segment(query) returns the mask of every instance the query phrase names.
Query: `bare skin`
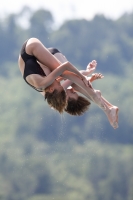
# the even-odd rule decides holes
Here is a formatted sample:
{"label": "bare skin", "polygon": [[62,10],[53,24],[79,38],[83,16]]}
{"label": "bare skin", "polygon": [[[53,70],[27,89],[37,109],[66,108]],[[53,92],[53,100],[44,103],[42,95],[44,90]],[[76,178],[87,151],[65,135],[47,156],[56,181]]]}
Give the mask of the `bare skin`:
{"label": "bare skin", "polygon": [[[89,81],[88,82],[88,86],[90,85],[90,87],[88,87],[86,85],[86,89],[84,87],[84,82],[83,85],[81,80],[80,82],[80,79],[76,76],[72,74],[69,73],[68,78],[70,82],[69,85],[70,85],[70,83],[72,84],[73,82],[77,84],[76,85],[86,91],[87,88],[88,95],[89,93],[89,98],[93,101],[103,109],[105,109],[104,103],[101,99],[98,92],[92,88]],[[82,72],[83,75],[87,75],[88,73],[92,73],[95,69],[96,68],[96,64],[94,66],[93,62],[96,63],[96,62],[97,61],[92,61],[92,63],[89,63],[87,67],[87,70],[82,70],[80,73]],[[63,61],[66,62],[67,60],[65,56],[60,53],[56,53],[54,56],[63,62]],[[63,79],[59,77],[58,78],[57,80],[60,81]],[[43,92],[42,94],[44,95]],[[75,94],[76,96],[76,93]]]}
{"label": "bare skin", "polygon": [[[83,84],[81,88],[81,85],[82,83],[79,84],[79,79],[78,82],[78,86],[77,84],[73,84],[72,81],[68,80],[65,81],[63,87],[67,88],[68,86],[72,85],[73,88],[69,89],[66,90],[67,96],[67,98],[72,98],[77,99],[78,97],[77,91],[83,94],[90,100],[97,104],[105,113],[111,125],[114,129],[118,127],[118,108],[109,103],[106,99],[102,97],[100,91],[96,90],[93,89],[91,84],[89,83],[92,82],[95,80],[100,79],[104,77],[103,75],[99,73],[100,74],[93,74],[91,78],[88,78],[88,82],[90,87],[85,89],[84,85]],[[83,75],[87,76],[91,73],[96,69],[97,63],[94,59],[93,61],[88,64],[86,70],[82,70],[80,71]],[[65,56],[64,55],[60,53],[56,53],[54,56],[58,58],[61,62],[65,62],[67,60]],[[59,77],[58,80],[59,81],[61,81],[63,79]],[[95,98],[95,96],[93,96],[93,94],[97,95],[96,99],[92,99]],[[91,91],[91,96],[90,94]]]}
{"label": "bare skin", "polygon": [[[118,114],[119,110],[118,107],[115,106],[110,103],[104,98],[103,97],[102,95],[101,97],[101,92],[99,90],[95,90],[100,99],[104,102],[105,109],[104,109],[100,106],[97,104],[104,112],[106,115],[111,125],[114,129],[118,128]],[[72,84],[72,87],[77,91],[81,93],[86,96],[86,97],[90,99],[89,95],[87,91],[81,90],[83,89],[74,84]],[[103,78],[103,75],[101,74],[93,74],[91,78],[90,77],[89,81],[93,82],[92,81]],[[96,65],[96,63],[94,62],[90,63],[93,65]],[[75,98],[77,97],[73,95],[73,98]],[[69,95],[70,97],[70,94]]]}
{"label": "bare skin", "polygon": [[[40,76],[42,75],[34,74],[28,75],[26,78],[27,82],[37,88],[45,89],[49,86],[52,85],[53,88],[54,86],[55,79],[59,76],[61,76],[64,78],[68,78],[71,80],[73,79],[71,79],[73,75],[76,76],[83,81],[84,84],[88,85],[88,83],[86,79],[71,63],[67,61],[63,63],[60,62],[56,57],[52,55],[42,43],[36,38],[30,38],[27,43],[26,46],[26,53],[30,55],[34,55],[37,59],[41,66],[44,72],[48,76],[44,77]],[[18,63],[19,65],[20,70],[23,76],[24,72],[25,64],[22,58],[21,59],[21,55],[19,55]],[[68,76],[71,75],[70,77]]]}
{"label": "bare skin", "polygon": [[[86,77],[79,72],[70,62],[66,61],[62,63],[56,57],[52,55],[42,43],[36,38],[32,38],[30,39],[29,39],[26,45],[26,53],[30,55],[34,55],[37,59],[40,64],[41,62],[41,66],[45,73],[46,69],[46,67],[48,68],[50,73],[45,77],[40,76],[42,75],[34,74],[28,75],[26,78],[27,82],[39,89],[43,89],[43,90],[47,89],[47,91],[52,92],[53,92],[55,88],[55,86],[57,90],[59,85],[60,87],[60,83],[56,84],[58,83],[54,80],[61,75],[63,78],[71,80],[74,83],[83,89],[85,84],[87,89],[88,88],[88,92],[90,96],[91,99],[98,104],[103,108],[104,108],[104,104],[103,103],[99,98],[99,97],[96,92],[92,88],[88,87],[88,81],[87,81]],[[20,70],[23,76],[25,65],[25,64],[23,60],[20,55],[19,58],[18,62]],[[59,87],[59,91],[60,90],[64,88]],[[48,74],[48,69],[47,72]]]}
{"label": "bare skin", "polygon": [[[42,77],[42,76],[37,74],[33,74],[29,75],[26,79],[29,83],[37,88],[45,89],[47,88],[51,93],[56,87],[59,91],[63,89],[59,82],[55,79],[59,77],[60,76],[71,81],[76,84],[76,87],[78,87],[83,90],[81,91],[87,92],[87,96],[95,103],[101,108],[104,109],[105,112],[108,118],[110,118],[109,116],[109,112],[106,112],[106,108],[105,104],[98,91],[93,89],[90,85],[90,87],[87,86],[91,83],[87,81],[86,77],[79,72],[71,63],[65,60],[65,62],[61,63],[56,57],[52,55],[42,43],[36,38],[32,38],[28,40],[26,47],[26,53],[30,55],[33,55],[37,58],[38,62],[46,74],[47,75],[46,77]],[[25,64],[23,60],[20,55],[18,61],[20,70],[23,76],[25,65]],[[112,114],[113,115],[115,115],[114,108]],[[92,64],[92,68],[94,67]]]}
{"label": "bare skin", "polygon": [[[87,98],[95,103],[103,110],[107,117],[111,125],[114,129],[118,128],[118,111],[119,111],[118,107],[115,106],[110,103],[102,96],[101,97],[101,92],[98,90],[94,90],[91,84],[89,84],[89,85],[92,90],[91,92],[94,91],[98,98],[97,99],[93,98],[93,94],[91,97],[90,94],[90,90],[84,86],[84,89],[82,86],[81,88],[82,82],[80,86],[75,84],[72,84],[72,82],[68,80],[69,81],[65,81],[64,86],[67,88],[70,84],[72,87],[71,89],[66,89],[67,94],[67,98],[72,98],[76,99],[78,98],[78,94],[75,92],[77,91],[86,96]],[[91,73],[96,69],[97,63],[94,59],[93,61],[89,63],[86,69],[86,70],[79,71],[84,75],[87,76]],[[91,78],[88,79],[89,82],[93,82],[94,80],[101,79],[104,77],[103,75],[99,73],[100,74],[93,74]],[[60,54],[58,54],[58,59],[60,59]],[[64,59],[65,60],[66,60],[65,56]],[[54,55],[57,56],[57,54]],[[63,56],[62,59],[63,61]]]}

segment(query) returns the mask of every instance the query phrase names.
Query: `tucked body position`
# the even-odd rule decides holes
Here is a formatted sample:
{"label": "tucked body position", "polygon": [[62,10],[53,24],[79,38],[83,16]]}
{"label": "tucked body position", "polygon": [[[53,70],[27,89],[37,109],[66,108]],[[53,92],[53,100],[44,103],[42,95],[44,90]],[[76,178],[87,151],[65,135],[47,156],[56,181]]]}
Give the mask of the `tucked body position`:
{"label": "tucked body position", "polygon": [[[41,42],[41,41],[36,38],[31,38],[25,41],[21,49],[18,60],[19,68],[23,77],[27,84],[37,91],[42,93],[47,101],[50,107],[52,107],[61,113],[65,111],[72,115],[80,115],[84,113],[90,106],[90,102],[94,102],[97,105],[104,111],[107,116],[110,123],[114,128],[118,128],[118,108],[109,103],[106,99],[102,97],[101,92],[93,88],[91,82],[97,79],[93,76],[88,80],[87,75],[91,73],[96,69],[96,61],[92,61],[88,66],[87,70],[80,71],[66,59],[66,58],[58,49],[54,48],[46,48]],[[78,95],[75,91],[82,93],[86,98]],[[100,75],[94,75],[98,77],[97,78],[101,78]],[[73,89],[67,88],[71,85]],[[73,110],[76,106],[76,112]]]}
{"label": "tucked body position", "polygon": [[61,76],[64,78],[69,78],[69,80],[71,80],[76,83],[73,79],[73,75],[79,78],[83,83],[84,84],[88,84],[86,78],[79,72],[77,68],[73,66],[70,62],[66,61],[67,62],[62,63],[54,56],[50,53],[48,49],[41,43],[41,41],[36,38],[30,38],[24,42],[19,55],[18,62],[19,68],[23,77],[27,84],[31,86],[31,87],[39,92],[45,92],[48,103],[61,113],[62,113],[65,107],[67,102],[66,97],[66,93],[58,80],[55,79]]}

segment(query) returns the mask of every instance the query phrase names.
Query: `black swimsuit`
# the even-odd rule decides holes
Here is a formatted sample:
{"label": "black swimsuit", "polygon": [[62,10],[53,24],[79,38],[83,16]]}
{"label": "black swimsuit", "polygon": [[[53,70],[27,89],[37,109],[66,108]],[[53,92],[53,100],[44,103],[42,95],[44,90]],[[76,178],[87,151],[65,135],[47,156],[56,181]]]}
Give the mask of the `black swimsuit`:
{"label": "black swimsuit", "polygon": [[20,54],[22,58],[25,63],[25,67],[23,77],[26,82],[26,83],[39,92],[43,92],[45,90],[39,89],[38,89],[29,83],[27,82],[26,77],[29,75],[34,74],[38,74],[44,77],[45,75],[46,77],[46,75],[43,70],[38,63],[36,57],[28,54],[26,53],[25,48],[28,40],[26,41],[25,42],[22,47]]}
{"label": "black swimsuit", "polygon": [[[39,92],[43,92],[45,90],[41,89],[38,89],[29,83],[27,82],[26,77],[29,75],[34,74],[38,74],[44,77],[45,75],[46,77],[46,75],[43,70],[38,63],[36,57],[28,54],[26,53],[25,48],[28,40],[26,40],[23,45],[21,50],[20,54],[22,58],[25,63],[25,67],[23,77],[26,82],[26,83]],[[47,49],[51,52],[50,53],[54,55],[56,53],[61,52],[58,49],[54,48],[49,48]]]}

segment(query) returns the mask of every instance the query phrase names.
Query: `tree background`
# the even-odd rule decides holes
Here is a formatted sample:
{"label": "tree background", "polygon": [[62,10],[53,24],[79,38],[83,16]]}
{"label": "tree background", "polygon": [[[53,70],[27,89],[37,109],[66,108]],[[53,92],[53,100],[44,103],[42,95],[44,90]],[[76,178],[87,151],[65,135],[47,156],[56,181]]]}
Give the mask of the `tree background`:
{"label": "tree background", "polygon": [[[34,12],[25,6],[19,14],[11,14],[0,20],[0,42],[1,46],[0,55],[0,92],[1,96],[0,105],[0,199],[3,200],[59,200],[63,199],[78,200],[87,199],[96,200],[133,200],[133,194],[133,117],[133,89],[132,85],[133,69],[133,13],[123,15],[117,20],[108,19],[101,15],[97,15],[91,20],[78,19],[65,21],[58,29],[54,29],[54,20],[52,14],[48,10],[40,9]],[[79,69],[85,69],[87,65],[91,60],[96,59],[98,63],[96,72],[101,72],[105,77],[104,79],[97,81],[93,84],[94,88],[100,89],[104,97],[108,99],[111,103],[118,106],[120,110],[119,115],[119,128],[115,130],[111,127],[105,115],[97,106],[92,103],[90,108],[83,116],[77,117],[70,116],[66,113],[60,115],[55,111],[50,109],[42,96],[27,85],[22,78],[19,70],[17,61],[19,52],[24,41],[30,37],[36,37],[40,39],[46,47],[56,47]],[[25,23],[29,26],[22,25],[22,20],[25,16]]]}

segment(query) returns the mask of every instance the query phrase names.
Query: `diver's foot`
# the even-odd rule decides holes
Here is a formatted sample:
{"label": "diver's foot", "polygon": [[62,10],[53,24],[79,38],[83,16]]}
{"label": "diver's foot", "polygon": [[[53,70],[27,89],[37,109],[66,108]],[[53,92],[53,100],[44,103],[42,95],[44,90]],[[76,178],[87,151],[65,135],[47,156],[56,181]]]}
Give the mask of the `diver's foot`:
{"label": "diver's foot", "polygon": [[95,70],[97,65],[97,61],[96,60],[92,60],[87,66],[86,70],[90,72],[91,73]]}

